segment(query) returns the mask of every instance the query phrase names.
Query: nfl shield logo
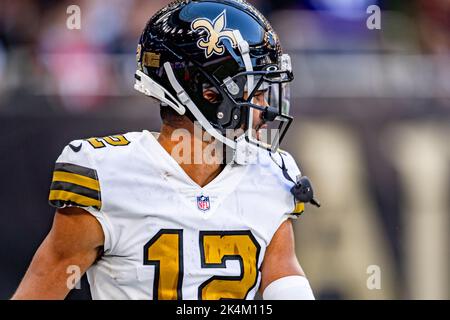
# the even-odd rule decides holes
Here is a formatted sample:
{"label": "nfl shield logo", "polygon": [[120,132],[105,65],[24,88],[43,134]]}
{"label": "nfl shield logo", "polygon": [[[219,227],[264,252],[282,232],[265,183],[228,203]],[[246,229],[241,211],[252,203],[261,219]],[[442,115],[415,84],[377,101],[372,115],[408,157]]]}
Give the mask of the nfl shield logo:
{"label": "nfl shield logo", "polygon": [[209,197],[201,195],[203,196],[197,196],[197,203],[198,209],[202,211],[206,211],[210,209],[210,204]]}

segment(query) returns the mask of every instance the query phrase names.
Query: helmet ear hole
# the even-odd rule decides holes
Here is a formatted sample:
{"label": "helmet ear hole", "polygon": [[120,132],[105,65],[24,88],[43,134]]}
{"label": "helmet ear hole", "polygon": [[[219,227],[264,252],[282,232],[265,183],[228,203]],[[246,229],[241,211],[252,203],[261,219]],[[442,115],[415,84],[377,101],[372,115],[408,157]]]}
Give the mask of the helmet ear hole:
{"label": "helmet ear hole", "polygon": [[203,90],[203,98],[206,100],[210,103],[214,104],[220,102],[220,95],[217,91],[210,88],[208,88]]}

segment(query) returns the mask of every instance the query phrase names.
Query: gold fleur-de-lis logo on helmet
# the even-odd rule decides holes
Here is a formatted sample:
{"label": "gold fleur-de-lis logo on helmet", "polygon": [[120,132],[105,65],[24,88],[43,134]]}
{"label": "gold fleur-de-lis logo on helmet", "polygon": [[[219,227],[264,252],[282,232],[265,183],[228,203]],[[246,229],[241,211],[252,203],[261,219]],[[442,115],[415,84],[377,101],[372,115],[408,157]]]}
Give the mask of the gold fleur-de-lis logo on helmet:
{"label": "gold fleur-de-lis logo on helmet", "polygon": [[225,48],[221,42],[224,39],[228,39],[231,43],[233,47],[237,47],[237,41],[232,30],[226,28],[226,9],[212,22],[206,18],[200,18],[193,21],[191,26],[192,30],[196,31],[201,29],[205,30],[208,34],[206,39],[200,39],[197,43],[198,47],[205,50],[205,56],[208,58],[215,53],[222,56],[225,52]]}

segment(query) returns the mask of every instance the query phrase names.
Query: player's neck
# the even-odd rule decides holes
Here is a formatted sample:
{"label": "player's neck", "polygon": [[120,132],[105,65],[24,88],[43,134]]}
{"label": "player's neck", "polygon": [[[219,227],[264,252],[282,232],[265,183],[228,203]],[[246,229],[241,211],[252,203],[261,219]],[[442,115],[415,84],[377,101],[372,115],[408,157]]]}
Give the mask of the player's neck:
{"label": "player's neck", "polygon": [[[221,155],[211,154],[207,149],[213,149],[211,144],[218,142],[203,141],[203,137],[194,133],[194,125],[190,122],[181,126],[175,126],[167,124],[162,125],[158,141],[163,148],[172,156],[193,181],[202,187],[206,185],[214,179],[222,171],[224,167]],[[205,155],[210,156],[207,160]]]}

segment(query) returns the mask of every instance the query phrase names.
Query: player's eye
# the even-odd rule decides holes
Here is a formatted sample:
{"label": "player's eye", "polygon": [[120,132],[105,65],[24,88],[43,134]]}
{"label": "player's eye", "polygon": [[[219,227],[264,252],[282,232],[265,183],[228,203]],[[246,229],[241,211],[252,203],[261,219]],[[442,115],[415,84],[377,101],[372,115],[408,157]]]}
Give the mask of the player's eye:
{"label": "player's eye", "polygon": [[264,97],[267,92],[267,90],[259,90],[258,92],[257,90],[254,96],[257,98],[264,98]]}

